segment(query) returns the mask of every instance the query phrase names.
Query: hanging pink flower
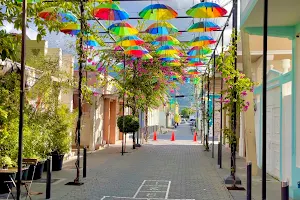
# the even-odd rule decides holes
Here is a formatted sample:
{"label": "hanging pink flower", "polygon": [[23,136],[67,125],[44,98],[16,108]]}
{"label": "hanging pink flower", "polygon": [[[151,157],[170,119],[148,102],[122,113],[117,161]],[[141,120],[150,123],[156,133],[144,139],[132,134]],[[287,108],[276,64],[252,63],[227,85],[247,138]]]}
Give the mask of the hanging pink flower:
{"label": "hanging pink flower", "polygon": [[249,100],[248,102],[247,100],[246,105],[249,106],[250,104]]}
{"label": "hanging pink flower", "polygon": [[247,91],[242,91],[241,94],[242,96],[246,96],[247,95]]}
{"label": "hanging pink flower", "polygon": [[224,102],[222,103],[228,104],[226,103],[230,103],[230,99],[226,99],[222,101]]}
{"label": "hanging pink flower", "polygon": [[253,85],[250,89],[250,92],[253,92],[254,91],[254,87]]}
{"label": "hanging pink flower", "polygon": [[247,106],[243,106],[243,110],[245,113],[248,109],[248,106],[246,105]]}
{"label": "hanging pink flower", "polygon": [[175,93],[175,90],[174,89],[170,89],[171,94],[172,93]]}
{"label": "hanging pink flower", "polygon": [[92,59],[90,58],[86,61],[91,62],[92,62]]}

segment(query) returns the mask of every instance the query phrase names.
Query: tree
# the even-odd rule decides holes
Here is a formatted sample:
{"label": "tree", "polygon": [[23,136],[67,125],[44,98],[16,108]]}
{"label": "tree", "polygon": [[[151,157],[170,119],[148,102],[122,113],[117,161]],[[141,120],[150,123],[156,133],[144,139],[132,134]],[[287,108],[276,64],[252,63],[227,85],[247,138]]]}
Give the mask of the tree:
{"label": "tree", "polygon": [[181,110],[181,114],[183,118],[190,118],[188,117],[194,113],[196,112],[191,108],[184,108]]}

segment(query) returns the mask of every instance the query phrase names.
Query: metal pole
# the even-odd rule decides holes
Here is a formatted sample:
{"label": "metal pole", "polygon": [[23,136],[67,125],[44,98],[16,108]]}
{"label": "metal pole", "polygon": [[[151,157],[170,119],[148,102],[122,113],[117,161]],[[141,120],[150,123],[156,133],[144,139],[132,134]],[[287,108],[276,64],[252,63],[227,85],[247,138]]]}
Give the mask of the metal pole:
{"label": "metal pole", "polygon": [[247,200],[252,200],[252,165],[251,161],[247,163]]}
{"label": "metal pole", "polygon": [[208,97],[207,102],[207,127],[206,142],[206,150],[209,151],[209,115],[210,117],[209,108],[209,99],[210,99],[209,95],[210,91],[210,79],[209,81],[210,77],[210,69],[208,69],[208,75],[207,90],[207,99]]}
{"label": "metal pole", "polygon": [[282,183],[281,181],[281,200],[289,200],[289,183],[287,181],[283,181]]}
{"label": "metal pole", "polygon": [[213,90],[212,105],[212,113],[213,111],[212,115],[213,131],[212,146],[212,158],[214,158],[214,144],[215,128],[215,100],[214,102],[215,96],[215,66],[216,68],[215,53],[213,56],[213,64],[214,62],[213,67]]}
{"label": "metal pole", "polygon": [[85,178],[86,177],[87,165],[87,148],[85,145],[84,149],[83,158],[83,177]]}
{"label": "metal pole", "polygon": [[84,8],[83,1],[81,0],[80,3],[80,12],[81,16],[80,23],[81,32],[79,40],[80,55],[79,56],[79,75],[78,94],[78,112],[77,131],[77,138],[76,142],[77,152],[77,159],[75,164],[76,166],[76,172],[77,170],[75,181],[74,179],[74,184],[79,184],[80,180],[80,146],[81,128],[82,108],[82,86],[83,66],[83,42],[83,38],[84,30],[83,32],[84,26],[84,16],[83,18],[84,12]]}
{"label": "metal pole", "polygon": [[263,82],[262,101],[263,105],[262,114],[262,199],[265,200],[266,198],[266,150],[267,134],[266,136],[267,130],[267,76],[266,78],[267,72],[267,55],[268,43],[267,39],[268,33],[268,0],[264,0],[264,16],[263,37]]}
{"label": "metal pole", "polygon": [[[123,99],[123,130],[124,132],[125,126],[125,91],[126,93],[125,86],[126,70],[126,56],[124,52],[123,65],[124,74],[123,72],[124,76],[123,77],[124,81],[123,79],[124,86]],[[123,131],[122,134],[122,157],[124,154],[124,133]],[[126,138],[126,133],[125,136]]]}
{"label": "metal pole", "polygon": [[50,199],[51,197],[51,180],[52,164],[52,158],[50,155],[47,160],[47,173],[46,188],[46,199]]}
{"label": "metal pole", "polygon": [[[222,168],[222,142],[223,130],[222,132],[223,126],[223,100],[223,96],[222,92],[221,92],[220,111],[220,120],[221,118],[220,125],[220,156],[219,167]],[[223,55],[224,39],[224,35],[222,35],[222,39],[221,43],[222,47],[222,53]],[[223,90],[223,80],[221,77],[221,91]]]}
{"label": "metal pole", "polygon": [[201,89],[201,113],[202,111],[201,116],[202,116],[201,121],[201,143],[204,144],[204,123],[203,125],[204,119],[203,121],[204,115],[204,111],[205,107],[204,100],[204,78],[202,75],[202,77],[201,84],[202,82]]}
{"label": "metal pole", "polygon": [[20,93],[20,98],[19,119],[19,138],[18,143],[19,147],[18,152],[18,167],[17,188],[17,200],[20,200],[21,194],[21,189],[22,169],[22,163],[23,143],[23,129],[24,117],[23,112],[24,108],[25,88],[25,69],[26,49],[26,35],[27,15],[27,0],[23,0],[22,9],[22,37],[21,58],[21,72]]}

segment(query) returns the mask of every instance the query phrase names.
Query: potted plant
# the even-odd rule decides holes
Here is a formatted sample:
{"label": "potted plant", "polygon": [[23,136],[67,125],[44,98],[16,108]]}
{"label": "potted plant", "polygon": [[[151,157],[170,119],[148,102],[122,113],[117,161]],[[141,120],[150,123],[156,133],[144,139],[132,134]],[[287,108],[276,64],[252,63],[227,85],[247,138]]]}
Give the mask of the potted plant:
{"label": "potted plant", "polygon": [[[0,177],[0,194],[6,193],[10,192],[9,191],[5,182],[5,181],[9,180],[9,178],[8,174],[1,174]],[[8,168],[13,166],[13,162],[9,156],[2,156],[1,158],[0,156],[0,160],[1,168],[4,169],[8,169]]]}
{"label": "potted plant", "polygon": [[[134,115],[128,115],[124,116],[120,116],[117,121],[117,125],[120,131],[121,132],[125,134],[125,146],[126,144],[126,134],[129,133],[133,133],[133,141],[134,141],[134,137],[135,132],[138,131],[139,127],[139,125],[138,118],[133,116]],[[133,148],[135,148],[135,142],[134,142],[133,143]]]}
{"label": "potted plant", "polygon": [[12,167],[13,163],[13,162],[10,157],[6,156],[2,156],[4,157],[0,157],[0,162],[3,170],[4,169],[9,169],[7,168]]}
{"label": "potted plant", "polygon": [[52,114],[51,118],[53,119],[51,123],[49,123],[50,127],[49,128],[50,132],[49,136],[51,145],[52,166],[52,170],[54,171],[58,171],[62,169],[64,155],[70,151],[71,141],[71,130],[73,127],[74,118],[74,114],[70,112],[66,106],[59,106]]}

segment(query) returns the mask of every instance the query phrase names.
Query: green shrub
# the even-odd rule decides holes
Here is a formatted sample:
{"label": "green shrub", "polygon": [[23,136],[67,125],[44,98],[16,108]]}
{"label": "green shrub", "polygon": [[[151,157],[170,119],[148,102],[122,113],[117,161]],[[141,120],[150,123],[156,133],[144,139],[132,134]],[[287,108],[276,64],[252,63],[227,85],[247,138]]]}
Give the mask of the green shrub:
{"label": "green shrub", "polygon": [[[117,125],[120,131],[124,133],[133,133],[137,131],[138,131],[139,127],[139,125],[138,118],[131,115],[127,115],[123,117],[124,116],[121,116],[119,117],[117,121]],[[123,127],[123,119],[124,119],[125,123],[124,130]]]}

